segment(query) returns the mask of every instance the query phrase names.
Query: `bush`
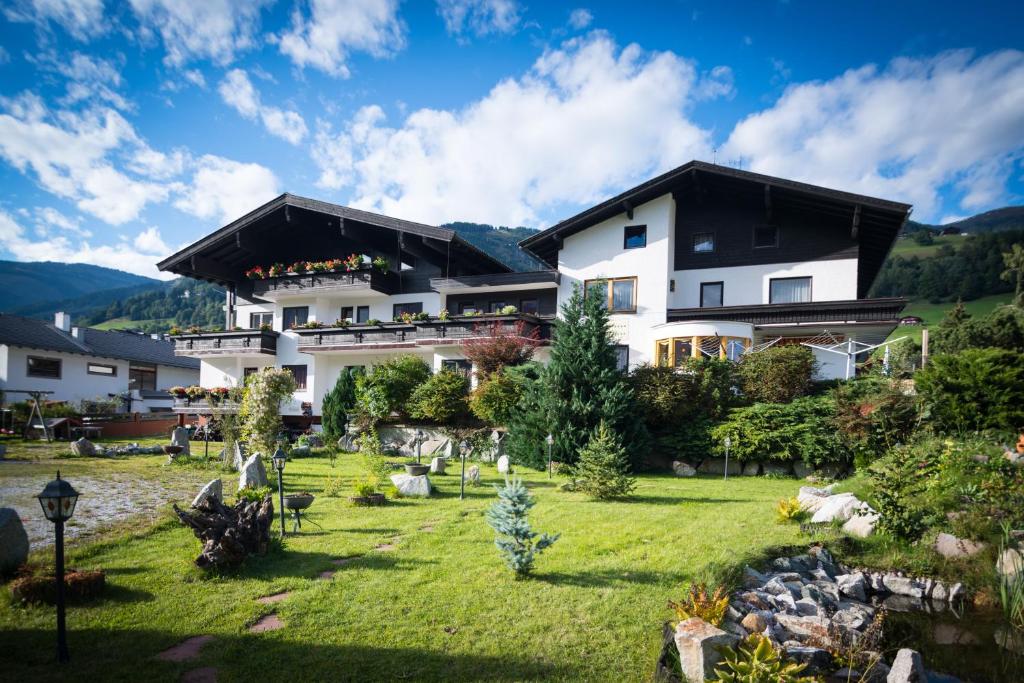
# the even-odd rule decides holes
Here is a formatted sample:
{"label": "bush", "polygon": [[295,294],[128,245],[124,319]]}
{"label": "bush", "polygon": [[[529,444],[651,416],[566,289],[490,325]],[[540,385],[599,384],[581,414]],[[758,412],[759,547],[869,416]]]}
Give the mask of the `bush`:
{"label": "bush", "polygon": [[479,374],[486,376],[498,371],[507,366],[520,365],[530,361],[539,343],[539,334],[535,328],[531,333],[525,333],[525,323],[519,320],[510,331],[500,322],[475,324],[475,333],[481,336],[467,340],[463,345],[463,352],[467,360],[471,361]]}
{"label": "bush", "polygon": [[495,487],[500,500],[493,504],[486,514],[487,523],[499,534],[495,543],[509,568],[519,577],[525,576],[531,571],[535,556],[548,548],[558,539],[560,535],[539,534],[532,531],[528,521],[528,512],[536,503],[520,479],[513,479],[506,482],[504,487]]}
{"label": "bush", "polygon": [[[674,460],[680,460],[699,461],[706,457],[713,449],[712,431],[714,424],[709,418],[699,416],[679,421],[673,428],[662,433],[654,435],[654,441],[658,451]],[[668,464],[662,461],[661,465]]]}
{"label": "bush", "polygon": [[411,417],[438,423],[449,423],[461,420],[466,417],[468,410],[467,404],[468,380],[464,375],[450,370],[441,370],[415,388],[410,397],[407,411]]}
{"label": "bush", "polygon": [[680,368],[661,367],[644,364],[636,367],[630,374],[630,382],[637,405],[648,428],[653,432],[672,428],[692,416],[700,416],[715,420],[724,416],[735,400],[732,388],[734,384],[733,365],[730,361],[715,359],[687,359]]}
{"label": "bush", "polygon": [[1024,427],[1024,354],[1013,351],[997,349],[967,349],[956,355],[936,355],[926,367],[915,376],[917,390],[922,395],[927,411],[927,415],[936,430],[944,432],[963,432],[989,429],[1008,430]]}
{"label": "bush", "polygon": [[848,460],[836,431],[834,401],[829,395],[799,398],[787,404],[773,403],[757,403],[752,406],[734,409],[727,419],[713,428],[711,434],[713,451],[724,456],[724,438],[729,435],[731,441],[730,455],[742,461],[788,460],[802,460],[809,465],[818,466],[827,463],[844,462]]}
{"label": "bush", "polygon": [[745,396],[755,402],[787,403],[810,392],[816,363],[809,348],[797,345],[777,345],[760,352],[744,354],[737,366],[741,388]]}
{"label": "bush", "polygon": [[626,453],[615,434],[610,431],[602,420],[585,447],[581,450],[577,464],[573,469],[574,487],[596,499],[603,500],[626,496],[635,488],[635,480],[629,476],[629,463]]}
{"label": "bush", "polygon": [[239,412],[242,436],[248,443],[253,451],[258,451],[268,455],[274,452],[278,435],[283,426],[280,416],[280,405],[283,400],[290,398],[297,388],[295,378],[289,370],[278,368],[266,367],[250,375],[247,379]]}
{"label": "bush", "polygon": [[322,407],[322,425],[325,436],[328,440],[336,442],[344,433],[348,419],[347,414],[353,410],[356,402],[356,378],[363,374],[363,369],[359,367],[343,368],[333,388],[324,397]]}
{"label": "bush", "polygon": [[367,422],[374,423],[388,419],[394,412],[401,416],[415,388],[427,380],[431,373],[429,366],[419,357],[408,354],[390,358],[375,366],[368,372],[356,377],[356,409]]}
{"label": "bush", "polygon": [[897,448],[886,458],[873,464],[869,470],[876,507],[879,517],[877,526],[879,531],[899,540],[911,542],[918,540],[927,528],[927,514],[919,499],[924,490],[923,478],[928,474],[920,462],[914,457],[911,449]]}
{"label": "bush", "polygon": [[776,510],[777,519],[780,523],[801,522],[809,515],[803,508],[797,497],[779,499],[777,503]]}
{"label": "bush", "polygon": [[835,402],[836,424],[845,444],[853,451],[855,463],[858,468],[865,467],[897,444],[908,442],[919,423],[918,405],[914,397],[904,394],[897,383],[887,379],[871,377],[841,384],[834,391]]}
{"label": "bush", "polygon": [[932,344],[932,353],[936,355],[947,354],[956,354],[968,349],[985,348],[997,348],[1024,353],[1024,309],[1014,305],[1000,306],[986,316],[975,318],[964,312],[962,304],[958,303],[957,307],[951,310],[939,325]]}
{"label": "bush", "polygon": [[469,407],[474,416],[489,425],[500,426],[509,424],[513,413],[521,398],[524,391],[524,384],[513,375],[502,370],[491,374],[478,384],[471,394],[469,401]]}
{"label": "bush", "polygon": [[369,428],[360,435],[358,440],[360,457],[365,477],[362,482],[357,482],[357,490],[360,485],[365,485],[371,487],[373,493],[391,485],[390,477],[391,469],[384,456],[379,438],[375,429]]}

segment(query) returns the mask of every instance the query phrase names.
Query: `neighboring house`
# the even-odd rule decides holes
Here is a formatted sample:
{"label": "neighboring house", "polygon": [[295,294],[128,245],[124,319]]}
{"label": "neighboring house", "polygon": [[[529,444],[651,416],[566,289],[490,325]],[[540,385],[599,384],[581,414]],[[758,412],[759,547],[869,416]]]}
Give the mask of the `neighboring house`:
{"label": "neighboring house", "polygon": [[[105,331],[71,326],[70,315],[58,312],[53,323],[43,320],[0,314],[0,390],[28,390],[51,391],[45,400],[75,402],[121,397],[124,409],[135,412],[170,410],[173,402],[165,390],[171,386],[196,384],[199,379],[199,361],[175,355],[173,342],[163,338],[123,331]],[[27,395],[11,393],[7,401],[25,400]]]}
{"label": "neighboring house", "polygon": [[[735,357],[762,344],[814,342],[820,346],[884,340],[897,323],[905,300],[865,298],[910,210],[910,206],[694,161],[597,205],[523,241],[520,246],[551,267],[545,271],[516,273],[447,230],[284,194],[159,263],[159,269],[215,282],[227,289],[225,332],[176,335],[176,353],[202,359],[202,386],[239,386],[246,374],[264,366],[289,367],[301,385],[286,415],[319,414],[322,399],[345,367],[371,365],[398,353],[417,353],[434,368],[469,369],[460,349],[463,339],[481,334],[482,319],[471,314],[515,306],[516,313],[496,319],[548,340],[552,319],[576,286],[597,285],[607,300],[622,367],[654,362],[673,366],[692,356]],[[342,259],[354,253],[361,264],[351,271],[267,275],[271,264]],[[842,377],[845,361],[839,355],[816,349],[820,377]],[[421,319],[392,323],[404,313]],[[371,266],[372,259],[386,259],[382,269]]]}

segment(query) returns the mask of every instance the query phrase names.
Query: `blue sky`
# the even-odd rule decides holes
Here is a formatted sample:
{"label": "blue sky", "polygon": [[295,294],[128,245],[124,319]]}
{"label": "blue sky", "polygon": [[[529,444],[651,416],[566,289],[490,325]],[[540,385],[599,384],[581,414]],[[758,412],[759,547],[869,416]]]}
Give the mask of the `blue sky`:
{"label": "blue sky", "polygon": [[432,224],[458,220],[543,227],[693,157],[912,203],[918,220],[940,222],[1021,201],[1024,193],[1024,6],[1020,3],[905,3],[737,2],[526,3],[515,0],[442,0],[399,3],[393,0],[4,0],[0,18],[0,259],[83,261],[155,276],[155,261],[286,190]]}

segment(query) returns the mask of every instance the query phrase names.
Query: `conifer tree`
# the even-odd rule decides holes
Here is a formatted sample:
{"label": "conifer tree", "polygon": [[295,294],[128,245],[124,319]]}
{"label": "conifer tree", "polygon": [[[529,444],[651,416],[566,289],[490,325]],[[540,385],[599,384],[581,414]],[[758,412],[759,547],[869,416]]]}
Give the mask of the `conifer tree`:
{"label": "conifer tree", "polygon": [[322,408],[322,425],[325,435],[333,441],[341,438],[348,420],[347,413],[351,411],[355,405],[356,375],[362,374],[362,367],[344,368],[336,381],[335,387],[324,396]]}
{"label": "conifer tree", "polygon": [[629,464],[627,456],[617,437],[602,420],[586,445],[580,452],[578,462],[573,471],[576,489],[583,491],[595,499],[604,500],[628,495],[635,486],[635,481],[629,474]]}
{"label": "conifer tree", "polygon": [[558,539],[560,535],[539,534],[531,530],[528,519],[528,511],[536,504],[531,495],[520,479],[506,480],[504,487],[495,487],[499,498],[486,513],[486,520],[499,536],[495,539],[495,543],[509,568],[516,572],[518,578],[525,576],[531,571],[535,556],[549,547]]}

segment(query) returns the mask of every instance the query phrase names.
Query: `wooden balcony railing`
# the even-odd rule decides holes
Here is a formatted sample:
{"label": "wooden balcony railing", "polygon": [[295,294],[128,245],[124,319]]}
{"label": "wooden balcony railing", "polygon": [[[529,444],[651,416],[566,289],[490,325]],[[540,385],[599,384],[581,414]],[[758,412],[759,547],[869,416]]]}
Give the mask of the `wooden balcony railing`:
{"label": "wooden balcony railing", "polygon": [[300,275],[289,275],[253,281],[253,295],[258,298],[270,300],[292,296],[302,296],[314,294],[338,293],[348,291],[373,291],[389,295],[396,291],[398,278],[395,273],[374,268],[347,272],[323,272]]}
{"label": "wooden balcony railing", "polygon": [[207,332],[172,336],[175,344],[175,355],[193,357],[241,355],[276,355],[278,333],[273,331],[249,330],[236,330],[220,332]]}

